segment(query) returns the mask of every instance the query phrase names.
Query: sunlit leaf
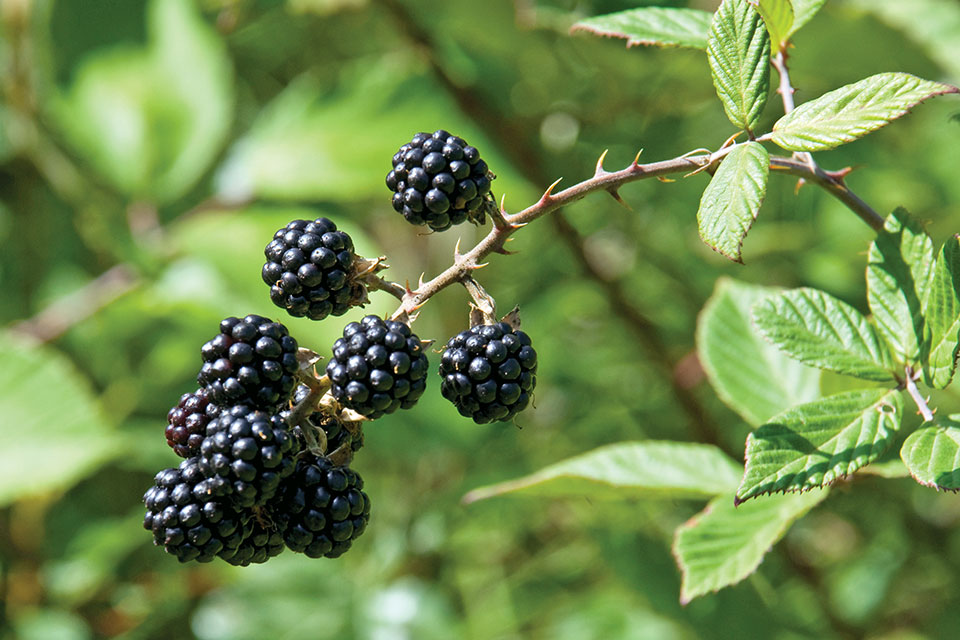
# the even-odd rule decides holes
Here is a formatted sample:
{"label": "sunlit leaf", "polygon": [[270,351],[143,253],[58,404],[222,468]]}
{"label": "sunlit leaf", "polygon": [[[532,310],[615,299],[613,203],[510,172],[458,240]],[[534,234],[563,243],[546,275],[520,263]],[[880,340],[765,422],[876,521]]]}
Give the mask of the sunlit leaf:
{"label": "sunlit leaf", "polygon": [[763,146],[755,142],[748,142],[736,146],[723,160],[702,195],[698,212],[699,237],[711,248],[734,261],[741,262],[742,244],[758,213],[766,191],[769,168],[769,154]]}
{"label": "sunlit leaf", "polygon": [[771,42],[771,46],[774,51],[780,50],[787,42],[792,29],[794,18],[793,8],[789,0],[751,0],[751,4],[755,6],[763,19],[768,31]]}
{"label": "sunlit leaf", "polygon": [[820,371],[804,365],[784,353],[762,337],[753,327],[750,310],[756,302],[778,291],[772,288],[751,285],[726,278],[719,278],[713,293],[700,314],[697,326],[697,348],[700,361],[712,386],[719,397],[753,426],[757,426],[770,417],[790,407],[816,398],[819,394]]}
{"label": "sunlit leaf", "polygon": [[675,530],[673,553],[682,572],[681,603],[687,603],[695,598],[739,582],[754,572],[772,546],[781,539],[793,523],[826,497],[828,489],[817,489],[806,493],[771,496],[748,502],[736,507],[731,496],[720,496],[711,501],[703,511]]}
{"label": "sunlit leaf", "polygon": [[746,467],[743,479],[737,493],[738,503],[766,493],[803,491],[831,484],[875,460],[889,447],[892,433],[899,428],[901,405],[898,390],[870,389],[837,394],[795,407],[772,418],[748,436],[746,446]]}
{"label": "sunlit leaf", "polygon": [[923,343],[924,325],[922,302],[926,297],[934,260],[932,241],[919,222],[903,208],[897,208],[887,219],[884,227],[870,246],[866,276],[867,284],[867,299],[879,329],[896,353],[911,363],[918,361]]}
{"label": "sunlit leaf", "polygon": [[728,492],[738,483],[742,468],[714,446],[691,443],[646,441],[642,442],[627,442],[608,445],[549,466],[525,477],[472,490],[463,498],[466,503],[514,492],[521,492],[531,495],[558,497],[587,497],[592,499],[632,497],[705,498]]}
{"label": "sunlit leaf", "polygon": [[645,7],[622,11],[581,20],[572,26],[571,32],[585,31],[596,35],[626,39],[628,47],[639,45],[676,46],[705,49],[707,45],[707,36],[712,16],[710,12],[695,9],[679,8]]}
{"label": "sunlit leaf", "polygon": [[766,103],[769,86],[770,40],[762,18],[748,0],[723,0],[711,23],[707,46],[707,54],[715,88],[730,121],[739,128],[753,130]]}
{"label": "sunlit leaf", "polygon": [[4,428],[0,432],[0,507],[23,497],[68,487],[117,453],[117,439],[113,438],[96,402],[78,371],[59,353],[49,348],[35,345],[10,333],[0,333],[0,387],[5,390],[0,396],[0,413],[3,417]]}
{"label": "sunlit leaf", "polygon": [[960,236],[955,235],[944,244],[936,260],[932,271],[929,288],[923,304],[923,315],[927,340],[925,346],[929,352],[924,360],[924,374],[926,383],[935,388],[945,388],[951,381],[956,365],[960,335]]}
{"label": "sunlit leaf", "polygon": [[827,93],[798,107],[775,122],[771,140],[785,149],[796,151],[820,151],[830,149],[861,137],[904,115],[913,107],[929,98],[960,91],[951,85],[924,80],[912,75],[898,72],[878,74]]}
{"label": "sunlit leaf", "polygon": [[945,490],[960,491],[960,416],[936,416],[932,422],[926,423],[908,437],[901,449],[901,456],[911,475],[917,482],[923,485]]}
{"label": "sunlit leaf", "polygon": [[798,30],[817,14],[827,0],[791,0],[794,17],[791,29],[788,34],[789,37]]}
{"label": "sunlit leaf", "polygon": [[846,303],[820,290],[808,288],[799,288],[771,296],[757,303],[753,310],[753,319],[756,326],[767,339],[792,357],[808,365],[870,380],[892,380],[893,360],[887,345],[863,315]]}

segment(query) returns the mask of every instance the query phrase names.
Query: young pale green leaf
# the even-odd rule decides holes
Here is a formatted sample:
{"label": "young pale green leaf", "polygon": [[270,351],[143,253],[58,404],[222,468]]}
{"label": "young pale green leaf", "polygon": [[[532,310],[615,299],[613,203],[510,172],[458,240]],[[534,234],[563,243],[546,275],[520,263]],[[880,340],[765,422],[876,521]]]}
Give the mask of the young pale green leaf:
{"label": "young pale green leaf", "polygon": [[767,497],[735,507],[729,495],[715,498],[703,510],[675,531],[672,552],[682,573],[680,602],[685,604],[697,597],[739,582],[754,572],[772,546],[781,539],[793,523],[826,497],[829,489],[818,489],[806,493]]}
{"label": "young pale green leaf", "polygon": [[869,380],[888,381],[893,379],[893,359],[888,347],[863,315],[846,303],[822,291],[809,288],[799,288],[768,297],[754,306],[752,315],[754,323],[764,337],[790,356],[808,365]]}
{"label": "young pale green leaf", "polygon": [[924,341],[924,320],[921,302],[926,298],[934,261],[933,243],[920,223],[903,208],[897,208],[887,219],[884,226],[870,247],[866,274],[868,303],[880,331],[895,351],[909,364],[919,360]]}
{"label": "young pale green leaf", "polygon": [[691,443],[644,441],[619,443],[601,447],[587,453],[553,464],[525,477],[475,489],[464,496],[464,502],[468,503],[509,493],[522,492],[530,495],[556,497],[622,498],[629,497],[704,498],[730,492],[738,483],[742,468],[714,446]]}
{"label": "young pale green leaf", "polygon": [[627,39],[627,47],[639,45],[674,46],[705,49],[707,45],[707,37],[712,17],[710,12],[695,9],[679,8],[643,7],[594,17],[579,21],[571,27],[571,32],[584,31],[597,35]]}
{"label": "young pale green leaf", "polygon": [[927,351],[924,361],[924,375],[926,384],[937,389],[945,388],[951,381],[956,365],[960,335],[960,235],[956,235],[944,244],[934,264],[929,287],[923,306],[923,315],[927,340],[923,343]]}
{"label": "young pale green leaf", "polygon": [[770,40],[761,16],[747,0],[723,0],[712,20],[707,43],[707,54],[715,88],[729,119],[735,126],[750,131],[754,129],[766,102],[769,85]]}
{"label": "young pale green leaf", "polygon": [[698,212],[699,237],[709,246],[719,253],[736,262],[741,262],[742,243],[757,216],[766,191],[769,169],[769,154],[763,146],[755,142],[746,142],[735,147],[722,161],[702,195]]}
{"label": "young pale green leaf", "polygon": [[774,51],[779,51],[787,44],[794,20],[793,8],[790,0],[750,0],[762,17],[770,37],[771,47]]}
{"label": "young pale green leaf", "polygon": [[792,0],[792,5],[794,17],[791,29],[787,37],[791,36],[811,19],[822,7],[827,0]]}
{"label": "young pale green leaf", "polygon": [[696,340],[698,357],[714,390],[721,399],[753,426],[757,426],[770,417],[794,405],[819,397],[820,370],[803,365],[785,354],[754,331],[750,316],[751,307],[757,302],[779,290],[739,282],[728,278],[719,278],[713,293],[698,317]]}
{"label": "young pale green leaf", "polygon": [[920,484],[938,489],[960,491],[960,416],[936,416],[932,422],[927,423],[909,436],[901,449],[901,458],[909,470],[912,477]]}
{"label": "young pale green leaf", "polygon": [[[79,373],[60,353],[7,333],[0,333],[0,384],[5,391],[0,396],[0,411],[6,427],[0,430],[0,507],[22,497],[68,487],[118,452],[117,438],[108,428],[96,402]],[[56,402],[50,402],[51,385],[55,385]]]}
{"label": "young pale green leaf", "polygon": [[762,494],[778,492],[801,492],[831,484],[877,459],[889,446],[892,435],[899,428],[901,405],[898,390],[869,389],[838,394],[795,407],[771,419],[748,436],[746,444],[746,469],[735,500],[739,503]]}
{"label": "young pale green leaf", "polygon": [[823,151],[857,139],[904,115],[914,106],[932,97],[960,91],[956,86],[924,80],[909,74],[896,72],[878,74],[827,93],[811,101],[802,104],[774,124],[771,140],[784,149],[795,151]]}

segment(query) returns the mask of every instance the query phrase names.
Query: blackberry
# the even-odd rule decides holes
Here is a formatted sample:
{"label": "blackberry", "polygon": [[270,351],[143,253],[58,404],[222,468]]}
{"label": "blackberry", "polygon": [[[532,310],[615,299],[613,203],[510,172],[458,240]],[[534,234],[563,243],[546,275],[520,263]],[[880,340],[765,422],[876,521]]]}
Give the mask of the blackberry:
{"label": "blackberry", "polygon": [[167,415],[168,425],[165,430],[166,442],[179,457],[186,458],[197,456],[200,450],[200,445],[205,435],[207,424],[219,414],[220,407],[210,402],[208,389],[200,389],[195,392],[183,394],[175,407],[171,408]]}
{"label": "blackberry", "polygon": [[280,554],[284,549],[283,533],[273,520],[267,511],[255,509],[254,514],[250,520],[249,532],[231,557],[224,559],[229,563],[236,566],[245,566],[262,563]]}
{"label": "blackberry", "polygon": [[508,421],[528,405],[536,382],[537,356],[528,335],[522,331],[512,329],[507,323],[502,322],[490,325],[480,325],[462,332],[450,339],[442,356],[439,372],[442,378],[441,393],[456,406],[461,415],[472,418],[475,422]]}
{"label": "blackberry", "polygon": [[267,260],[261,271],[263,281],[270,286],[270,298],[278,306],[285,309],[293,316],[321,320],[329,315],[340,316],[353,306],[367,302],[366,290],[363,284],[353,280],[355,257],[353,242],[349,235],[337,229],[335,224],[327,218],[320,217],[312,221],[297,219],[278,230],[263,252]]}
{"label": "blackberry", "polygon": [[368,315],[360,321],[347,324],[343,331],[343,337],[336,340],[333,347],[333,358],[327,363],[326,372],[332,382],[331,393],[340,404],[370,418],[377,418],[401,408],[407,409],[413,407],[425,390],[428,362],[420,340],[405,324]]}
{"label": "blackberry", "polygon": [[206,438],[202,442],[199,462],[200,468],[207,478],[219,479],[228,487],[231,501],[239,507],[245,508],[262,505],[276,494],[281,481],[293,472],[299,447],[285,420],[279,415],[257,410],[245,405],[236,405],[222,410],[219,416],[208,425]]}
{"label": "blackberry", "polygon": [[335,465],[326,458],[308,454],[298,462],[295,474],[283,486],[282,493],[277,503],[277,519],[282,520],[283,536],[286,546],[293,551],[303,553],[312,558],[326,557],[333,558],[342,555],[363,532],[369,520],[370,498],[362,491],[363,481],[359,474],[348,467]]}
{"label": "blackberry", "polygon": [[200,385],[206,388],[211,402],[223,406],[237,404],[249,404],[262,409],[274,409],[288,401],[299,365],[297,358],[298,345],[285,326],[258,315],[249,315],[241,319],[232,316],[220,322],[220,333],[202,346],[201,353],[204,362],[197,378]]}
{"label": "blackberry", "polygon": [[[323,431],[326,437],[328,453],[332,453],[348,443],[350,451],[355,452],[362,448],[364,441],[363,432],[359,429],[351,430],[345,422],[336,417],[324,412],[315,411],[308,418],[309,423],[315,428]],[[310,391],[305,385],[299,385],[294,393],[293,404],[299,404]],[[303,438],[301,431],[301,427],[298,425],[293,427],[293,434],[303,442]],[[285,420],[289,416],[289,411],[284,411],[280,414]]]}
{"label": "blackberry", "polygon": [[426,224],[435,231],[442,231],[467,220],[483,225],[487,206],[495,206],[490,193],[492,175],[476,148],[469,145],[461,138],[450,135],[446,130],[439,130],[431,134],[422,132],[415,135],[411,141],[401,147],[392,159],[393,169],[386,175],[386,185],[393,191],[392,206],[409,222],[416,225]]}
{"label": "blackberry", "polygon": [[143,527],[153,533],[154,543],[184,562],[190,561],[209,562],[216,556],[226,559],[232,558],[248,533],[247,526],[250,516],[236,510],[225,497],[227,486],[215,479],[206,479],[200,470],[198,458],[185,459],[177,468],[169,468],[157,473],[153,486],[144,495],[146,510]]}

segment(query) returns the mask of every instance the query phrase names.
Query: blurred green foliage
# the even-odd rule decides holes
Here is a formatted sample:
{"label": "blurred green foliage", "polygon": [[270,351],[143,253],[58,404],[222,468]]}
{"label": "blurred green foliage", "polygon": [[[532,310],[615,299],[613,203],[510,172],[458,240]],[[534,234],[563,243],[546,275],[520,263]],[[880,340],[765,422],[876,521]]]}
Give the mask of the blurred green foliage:
{"label": "blurred green foliage", "polygon": [[[619,0],[521,0],[486,4],[385,0],[20,0],[0,4],[0,362],[0,637],[45,640],[99,638],[543,638],[947,638],[960,625],[960,502],[903,480],[859,476],[801,520],[749,581],[680,607],[678,574],[670,555],[671,531],[698,510],[694,504],[627,497],[619,502],[510,496],[463,506],[465,492],[619,440],[697,440],[706,432],[738,459],[750,425],[722,405],[692,362],[696,315],[722,274],[764,285],[820,287],[865,310],[863,272],[871,231],[827,194],[774,175],[759,219],[744,246],[744,266],[730,264],[698,241],[695,214],[706,177],[629,184],[621,192],[633,211],[595,195],[564,212],[582,239],[582,258],[572,254],[569,230],[543,219],[516,235],[514,257],[494,256],[480,275],[505,310],[519,303],[541,361],[536,404],[512,425],[477,426],[462,420],[433,386],[417,408],[372,423],[356,463],[375,508],[368,531],[342,560],[310,560],[289,552],[260,567],[181,566],[153,546],[141,525],[141,496],[156,470],[178,462],[163,442],[164,413],[194,383],[199,349],[225,315],[276,314],[258,277],[263,247],[273,231],[294,217],[329,216],[352,234],[362,254],[389,256],[388,278],[412,283],[449,265],[458,235],[466,247],[481,236],[473,228],[425,237],[393,213],[382,181],[394,151],[416,131],[448,128],[483,150],[510,211],[524,207],[559,175],[569,184],[589,175],[604,148],[608,167],[624,167],[641,147],[649,160],[720,145],[729,130],[700,50],[625,49],[622,43],[565,33],[576,19],[637,5]],[[924,0],[909,12],[896,1],[832,0],[796,37],[790,60],[799,102],[881,71],[902,71],[959,84],[960,8],[951,0]],[[956,179],[960,107],[944,99],[861,141],[817,156],[826,168],[860,167],[848,180],[857,193],[884,214],[903,204],[927,223],[936,245],[960,229],[960,180]],[[466,294],[453,287],[428,303],[417,323],[419,335],[443,341],[466,324]],[[391,300],[375,293],[373,304],[340,320],[286,322],[301,343],[323,353],[348,319],[392,310]],[[642,332],[609,292],[614,279],[654,330]],[[659,3],[713,10],[715,2]],[[759,127],[769,130],[777,111],[767,108]]]}

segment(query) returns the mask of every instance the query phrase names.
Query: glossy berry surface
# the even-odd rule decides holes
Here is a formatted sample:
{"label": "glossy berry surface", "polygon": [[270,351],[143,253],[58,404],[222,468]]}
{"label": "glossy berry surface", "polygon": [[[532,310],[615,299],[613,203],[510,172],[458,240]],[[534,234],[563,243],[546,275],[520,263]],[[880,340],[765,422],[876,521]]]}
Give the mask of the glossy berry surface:
{"label": "glossy berry surface", "polygon": [[200,389],[196,392],[183,394],[175,407],[171,408],[167,415],[168,424],[165,430],[166,442],[179,457],[187,458],[199,455],[201,441],[205,438],[207,424],[218,415],[220,410],[219,406],[210,402],[209,392],[205,389]]}
{"label": "glossy berry surface", "polygon": [[308,454],[298,462],[295,474],[285,483],[277,505],[276,519],[282,522],[283,536],[286,546],[293,551],[315,558],[323,557],[334,558],[342,555],[363,532],[369,520],[370,510],[370,500],[363,490],[363,481],[359,474],[348,467],[336,466],[326,458]]}
{"label": "glossy berry surface", "polygon": [[295,459],[300,447],[282,416],[257,410],[245,405],[237,405],[224,409],[219,416],[208,425],[206,438],[202,442],[199,462],[200,468],[206,477],[220,481],[227,486],[230,499],[236,506],[244,508],[263,505],[276,494],[281,481],[290,475],[295,467]]}
{"label": "glossy berry surface", "polygon": [[370,315],[357,322],[351,322],[343,329],[343,337],[336,340],[333,347],[333,356],[325,369],[332,382],[331,393],[340,404],[361,414],[374,419],[402,408],[407,409],[413,407],[425,390],[428,361],[420,340],[405,324]]}
{"label": "glossy berry surface", "polygon": [[210,401],[218,405],[248,404],[260,409],[274,409],[287,402],[294,387],[295,376],[299,366],[297,359],[298,344],[283,324],[257,315],[249,315],[241,319],[232,316],[220,322],[220,333],[204,344],[201,350],[203,364],[197,379],[199,384],[207,390]]}
{"label": "glossy berry surface", "polygon": [[232,555],[223,559],[234,566],[247,566],[251,564],[260,564],[280,554],[285,548],[283,537],[283,532],[267,513],[255,511],[250,519],[245,537]]}
{"label": "glossy berry surface", "polygon": [[411,141],[401,147],[393,157],[391,170],[386,177],[386,184],[393,193],[392,206],[409,222],[416,225],[427,225],[435,231],[442,231],[467,220],[483,224],[486,207],[493,203],[489,194],[492,175],[476,148],[443,129],[430,134],[422,132],[415,135]]}
{"label": "glossy berry surface", "polygon": [[153,533],[154,543],[184,562],[191,561],[208,562],[217,556],[228,559],[234,555],[248,533],[245,529],[250,515],[235,509],[225,497],[226,489],[223,484],[206,478],[200,470],[198,458],[190,458],[183,461],[178,468],[169,468],[157,473],[153,486],[144,495],[146,511],[143,527]]}
{"label": "glossy berry surface", "polygon": [[339,230],[333,222],[326,218],[321,217],[312,221],[297,219],[278,230],[264,251],[266,261],[261,270],[262,279],[270,288],[270,299],[278,306],[285,309],[293,316],[321,320],[330,315],[339,316],[366,299],[364,286],[352,280],[355,258],[353,242],[348,234]]}
{"label": "glossy berry surface", "polygon": [[441,393],[456,406],[461,415],[472,418],[477,423],[509,420],[528,406],[536,381],[537,355],[527,334],[502,322],[490,325],[480,325],[462,332],[450,339],[442,356],[439,372],[442,378]]}

